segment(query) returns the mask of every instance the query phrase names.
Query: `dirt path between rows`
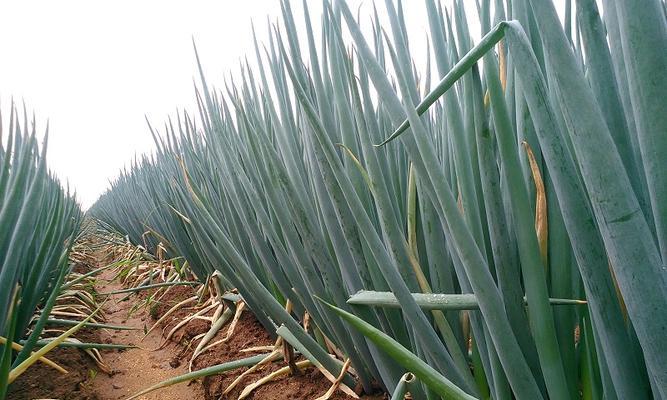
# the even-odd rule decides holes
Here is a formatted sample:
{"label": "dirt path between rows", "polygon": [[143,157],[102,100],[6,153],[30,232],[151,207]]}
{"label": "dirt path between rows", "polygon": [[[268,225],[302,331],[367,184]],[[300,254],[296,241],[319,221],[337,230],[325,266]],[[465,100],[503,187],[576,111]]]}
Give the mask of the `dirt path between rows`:
{"label": "dirt path between rows", "polygon": [[[122,301],[126,294],[110,295],[104,307],[107,318],[106,324],[127,326],[139,328],[138,330],[102,330],[101,335],[102,343],[133,344],[140,346],[140,348],[119,351],[104,351],[104,361],[114,373],[110,376],[100,372],[92,381],[92,388],[100,400],[107,400],[123,399],[158,382],[187,372],[187,361],[174,369],[169,362],[178,352],[172,343],[161,350],[153,351],[161,345],[162,338],[160,329],[153,330],[144,340],[144,326],[150,328],[152,322],[144,306],[128,318],[129,311],[137,303],[136,295]],[[138,398],[144,400],[180,399],[195,400],[204,399],[203,390],[200,383],[194,382],[188,385],[184,383],[171,386]],[[123,289],[119,283],[111,280],[115,273],[109,270],[100,276],[96,288],[99,293],[103,293]]]}
{"label": "dirt path between rows", "polygon": [[[81,350],[70,347],[54,349],[48,356],[69,371],[66,376],[42,364],[34,365],[12,385],[8,400],[58,399],[63,400],[121,400],[163,381],[186,373],[198,337],[209,331],[210,322],[199,319],[191,321],[179,329],[168,345],[157,351],[163,340],[163,329],[168,331],[199,307],[182,308],[169,316],[160,326],[144,338],[144,332],[149,328],[174,305],[192,296],[194,292],[191,286],[176,286],[161,294],[160,301],[147,308],[143,303],[150,293],[103,295],[126,288],[115,278],[118,271],[111,268],[95,278],[94,285],[100,301],[107,299],[104,305],[104,324],[138,328],[134,330],[93,329],[85,328],[76,333],[75,337],[85,343],[129,344],[140,347],[126,350],[102,350],[103,369]],[[192,367],[196,370],[268,352],[276,341],[256,319],[250,310],[245,310],[235,322],[225,325],[209,342],[217,344],[193,360]],[[285,362],[281,359],[252,371],[240,368],[187,383],[181,383],[161,389],[137,398],[143,400],[200,400],[237,399],[246,387],[285,367]],[[284,376],[255,388],[246,400],[294,400],[319,398],[330,389],[331,383],[315,368],[308,368],[299,374]],[[113,249],[95,251],[79,268],[82,273],[107,265],[119,257]],[[328,400],[350,400],[354,399],[337,389]],[[366,400],[387,400],[387,395],[379,390],[376,394],[360,397]],[[241,374],[245,375],[234,386],[230,386]],[[121,249],[121,257],[128,249]],[[130,313],[135,306],[137,311]]]}

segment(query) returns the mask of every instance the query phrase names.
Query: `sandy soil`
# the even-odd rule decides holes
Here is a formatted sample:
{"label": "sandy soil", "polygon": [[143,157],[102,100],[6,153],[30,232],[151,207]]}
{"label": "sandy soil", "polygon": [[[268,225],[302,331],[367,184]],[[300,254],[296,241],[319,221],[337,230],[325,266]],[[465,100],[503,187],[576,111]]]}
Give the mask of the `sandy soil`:
{"label": "sandy soil", "polygon": [[[123,399],[155,383],[187,372],[187,363],[182,363],[174,369],[170,364],[176,350],[172,344],[160,350],[154,351],[162,342],[161,330],[157,329],[152,332],[144,339],[144,326],[149,327],[153,323],[146,314],[146,310],[141,309],[128,318],[129,311],[136,302],[136,297],[130,297],[129,300],[120,301],[126,294],[111,295],[105,306],[109,324],[130,326],[140,328],[139,330],[125,331],[102,331],[101,338],[102,342],[125,343],[137,344],[140,348],[112,352],[104,354],[104,361],[112,369],[112,376],[101,373],[96,376],[92,383],[92,389],[100,399]],[[205,398],[200,383],[194,382],[189,385],[185,383],[168,387],[156,392],[139,397],[144,400],[173,399],[183,399],[196,400]],[[122,289],[118,282],[107,282],[113,277],[113,272],[106,272],[98,282],[97,290],[101,293]]]}

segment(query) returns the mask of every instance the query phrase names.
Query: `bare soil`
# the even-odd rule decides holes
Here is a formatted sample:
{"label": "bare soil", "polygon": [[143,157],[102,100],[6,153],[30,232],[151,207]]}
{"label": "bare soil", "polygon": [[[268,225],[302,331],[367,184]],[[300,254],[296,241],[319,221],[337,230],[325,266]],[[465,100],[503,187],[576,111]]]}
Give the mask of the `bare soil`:
{"label": "bare soil", "polygon": [[[40,362],[33,365],[10,386],[7,399],[12,400],[52,399],[75,400],[96,400],[100,399],[92,387],[92,380],[97,374],[98,366],[87,354],[77,348],[57,348],[46,354],[48,358],[64,368],[69,373],[63,374]],[[95,343],[100,343],[100,334],[99,330],[83,328],[73,336],[82,342]],[[89,270],[89,266],[77,263],[73,269],[77,272],[84,273]]]}
{"label": "bare soil", "polygon": [[[59,349],[49,354],[50,358],[69,370],[69,374],[63,375],[43,365],[34,366],[14,384],[8,398],[14,400],[42,399],[85,400],[109,400],[123,399],[158,382],[188,372],[188,364],[197,343],[193,338],[208,331],[210,323],[202,320],[193,321],[177,331],[170,343],[158,350],[166,333],[191,312],[192,308],[184,308],[172,315],[164,326],[156,329],[144,338],[144,331],[150,327],[175,304],[193,295],[195,289],[185,286],[178,286],[170,289],[160,302],[149,308],[141,307],[133,315],[129,315],[130,310],[149,294],[143,293],[121,301],[126,295],[112,295],[105,305],[108,324],[129,326],[139,328],[131,331],[99,330],[87,334],[86,341],[109,343],[135,344],[141,348],[122,350],[106,350],[102,352],[104,361],[112,371],[110,375],[100,372],[94,362],[84,353],[77,349]],[[143,400],[172,399],[202,400],[225,399],[237,399],[242,390],[248,385],[284,366],[283,360],[265,366],[249,375],[227,395],[221,397],[225,388],[247,369],[243,368],[188,383],[181,383],[138,397]],[[241,316],[230,340],[200,355],[192,365],[195,370],[257,354],[241,351],[251,347],[272,345],[274,341],[247,308]],[[246,399],[315,399],[326,392],[331,384],[316,368],[309,368],[300,375],[287,376],[259,387]],[[97,282],[96,289],[100,293],[123,289],[119,283],[109,281],[113,276],[113,271],[105,271]],[[229,327],[228,322],[210,343],[226,337]],[[352,399],[338,390],[330,399],[335,400]],[[362,396],[367,400],[387,399],[386,394],[380,393],[373,396]]]}
{"label": "bare soil", "polygon": [[48,357],[66,369],[69,373],[64,375],[41,363],[34,365],[25,373],[20,376],[11,386],[7,398],[11,400],[26,400],[50,398],[68,400],[96,400],[100,399],[91,387],[90,377],[97,369],[96,364],[84,353],[78,349],[69,348],[56,349],[49,353]]}
{"label": "bare soil", "polygon": [[[109,324],[117,324],[139,328],[138,330],[108,331],[102,333],[102,342],[133,344],[141,347],[119,351],[104,351],[104,360],[112,371],[111,375],[100,374],[92,381],[92,388],[100,399],[123,399],[153,384],[187,372],[187,365],[174,367],[170,365],[175,349],[171,347],[156,350],[163,341],[161,330],[157,329],[144,338],[144,327],[149,328],[152,323],[148,315],[149,311],[143,308],[129,316],[130,311],[137,302],[136,295],[122,301],[126,294],[111,295],[105,306]],[[193,400],[203,398],[201,385],[194,381],[191,385],[184,384],[174,385],[140,397],[144,400],[177,399],[188,399]],[[113,271],[105,271],[98,282],[97,290],[101,293],[123,289],[119,283],[107,281],[113,277]]]}

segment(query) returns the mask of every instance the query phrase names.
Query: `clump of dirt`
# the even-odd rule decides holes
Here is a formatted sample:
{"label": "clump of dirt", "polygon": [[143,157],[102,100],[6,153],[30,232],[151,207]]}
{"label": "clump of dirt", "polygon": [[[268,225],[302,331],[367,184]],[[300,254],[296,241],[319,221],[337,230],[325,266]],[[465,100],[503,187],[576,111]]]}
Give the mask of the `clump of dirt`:
{"label": "clump of dirt", "polygon": [[[231,361],[249,357],[261,353],[242,351],[251,347],[272,346],[276,341],[257,320],[248,308],[242,313],[230,339],[218,345],[198,356],[193,363],[193,371]],[[275,381],[264,384],[246,398],[251,399],[274,399],[278,400],[299,399],[313,399],[325,393],[332,384],[316,369],[311,367],[299,375],[283,377]],[[285,362],[281,360],[265,366],[247,376],[232,390],[222,397],[223,391],[248,368],[241,368],[221,374],[202,378],[205,400],[236,399],[246,386],[285,366]],[[180,328],[171,338],[175,353],[169,364],[173,368],[188,364],[198,343],[194,338],[207,332],[211,326],[208,321],[197,319]],[[195,291],[192,287],[173,287],[151,311],[151,317],[156,321],[174,305],[194,295]],[[184,307],[171,315],[164,324],[163,330],[165,334],[192,312],[194,307]],[[231,323],[227,323],[208,344],[214,343],[226,337]],[[339,390],[330,398],[334,400],[347,400],[351,398]],[[382,392],[375,395],[361,397],[367,400],[380,400],[388,397]]]}
{"label": "clump of dirt", "polygon": [[[68,374],[63,374],[40,362],[35,363],[21,375],[10,385],[7,399],[12,400],[28,400],[44,398],[55,398],[65,400],[97,400],[98,398],[91,386],[91,382],[100,371],[98,365],[83,351],[77,348],[56,348],[48,353],[46,357],[67,370]],[[86,343],[97,343],[100,339],[99,330],[83,328],[76,332],[72,337]],[[90,270],[90,266],[81,262],[77,262],[73,269],[79,273],[85,273]],[[47,326],[47,328],[57,328],[65,330],[70,327],[56,326]]]}
{"label": "clump of dirt", "polygon": [[[138,312],[143,315],[144,311],[149,316],[151,320],[156,321],[172,308],[175,305],[195,295],[197,291],[191,286],[172,286],[167,288],[165,293],[164,288],[158,293],[154,290],[142,290],[122,299],[127,301],[131,300],[138,308]],[[185,307],[170,316],[168,321],[172,321],[178,316],[186,317],[192,309],[191,304],[190,307]],[[163,279],[157,278],[152,282],[155,284],[164,283]]]}
{"label": "clump of dirt", "polygon": [[[33,365],[10,386],[8,400],[28,400],[44,398],[55,398],[65,400],[99,400],[89,383],[98,375],[98,367],[92,359],[80,349],[72,348],[57,348],[48,353],[47,357],[67,370],[68,374],[63,374],[39,362]],[[90,336],[87,336],[85,340],[89,340]]]}
{"label": "clump of dirt", "polygon": [[[152,319],[157,320],[175,305],[195,295],[197,291],[191,286],[174,286],[169,288],[166,294],[153,304],[152,303],[150,313]],[[176,314],[171,314],[174,316],[178,315],[183,316],[187,315],[189,309],[186,307],[179,310]],[[147,291],[142,291],[143,295],[147,297],[148,295]]]}
{"label": "clump of dirt", "polygon": [[[249,399],[268,399],[283,400],[306,399],[315,399],[325,393],[331,385],[329,381],[325,379],[317,369],[310,368],[301,375],[287,377],[261,386],[253,392]],[[329,399],[336,400],[342,400],[351,399],[351,397],[346,395],[342,391],[338,391]],[[376,397],[363,397],[367,399]],[[383,397],[377,397],[378,400]]]}
{"label": "clump of dirt", "polygon": [[[220,344],[199,356],[193,364],[193,369],[201,369],[226,362],[248,357],[258,353],[244,352],[240,350],[252,347],[273,345],[274,341],[265,329],[261,326],[250,312],[245,312],[241,315],[234,332],[229,341]],[[223,374],[211,376],[204,378],[203,383],[205,394],[207,400],[218,399],[224,390],[240,375],[248,368],[243,368],[230,371]],[[244,386],[254,381],[263,375],[275,370],[269,365],[255,373],[251,374],[244,380],[244,384],[238,385],[226,398],[237,398]],[[223,338],[227,333],[228,325],[210,342],[212,343]]]}
{"label": "clump of dirt", "polygon": [[[268,346],[273,345],[275,341],[256,319],[251,312],[244,312],[239,320],[234,332],[229,341],[221,344],[201,355],[194,362],[193,369],[200,369],[230,361],[248,357],[257,354],[241,351],[251,347]],[[332,384],[316,369],[311,367],[307,369],[300,375],[285,376],[275,381],[264,384],[250,394],[246,399],[274,399],[278,400],[301,399],[313,399],[324,394]],[[221,374],[204,378],[203,383],[206,400],[220,399],[237,399],[246,386],[285,366],[285,362],[280,360],[249,374],[233,389],[222,397],[223,391],[248,368],[237,369]],[[330,398],[334,400],[346,400],[352,398],[339,390]],[[222,339],[227,333],[227,326],[210,342]],[[383,393],[375,396],[364,396],[361,398],[378,400],[386,398]]]}

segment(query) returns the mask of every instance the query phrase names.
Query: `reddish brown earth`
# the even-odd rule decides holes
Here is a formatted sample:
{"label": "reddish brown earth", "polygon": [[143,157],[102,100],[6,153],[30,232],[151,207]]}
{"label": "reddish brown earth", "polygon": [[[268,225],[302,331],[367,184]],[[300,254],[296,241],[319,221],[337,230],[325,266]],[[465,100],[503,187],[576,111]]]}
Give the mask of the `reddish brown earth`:
{"label": "reddish brown earth", "polygon": [[[111,376],[101,373],[92,381],[92,388],[100,399],[124,399],[155,383],[187,372],[187,366],[173,368],[170,364],[175,348],[167,348],[156,350],[162,342],[162,332],[157,329],[144,338],[144,327],[149,328],[152,323],[147,310],[143,307],[131,315],[128,314],[138,300],[136,295],[122,301],[127,294],[111,295],[105,306],[109,324],[135,327],[140,329],[129,331],[105,331],[101,333],[103,342],[134,344],[141,347],[120,351],[104,351],[104,360],[112,371]],[[142,400],[177,399],[188,399],[192,400],[202,398],[202,387],[195,382],[190,385],[184,384],[171,386],[159,391],[142,396]],[[122,289],[118,282],[108,282],[113,276],[113,271],[105,271],[98,282],[97,290],[102,293]]]}
{"label": "reddish brown earth", "polygon": [[[244,311],[239,320],[229,341],[218,345],[197,357],[193,364],[193,371],[226,362],[248,357],[260,353],[250,353],[242,350],[253,347],[273,345],[274,341],[250,311]],[[285,377],[261,386],[249,395],[246,399],[273,399],[278,400],[309,399],[313,400],[322,395],[328,390],[331,384],[316,368],[308,368],[302,375]],[[285,366],[284,362],[278,361],[264,367],[248,375],[231,391],[226,395],[221,397],[223,390],[248,368],[242,368],[203,378],[203,399],[209,400],[222,399],[236,399],[246,386]],[[204,321],[194,321],[185,326],[175,335],[174,340],[179,343],[170,344],[169,348],[173,348],[174,355],[170,365],[187,366],[197,344],[189,345],[193,337],[208,331],[210,325]],[[180,286],[178,291],[169,292],[163,306],[157,307],[158,314],[153,316],[158,318],[173,305],[191,296],[193,289]],[[169,332],[190,310],[184,309],[174,314],[164,331]],[[229,323],[209,342],[215,342],[225,337],[229,328]],[[337,390],[330,399],[335,400],[346,400],[352,398]],[[378,400],[387,398],[383,393],[375,396],[362,396],[366,400]]]}
{"label": "reddish brown earth", "polygon": [[85,354],[77,349],[68,348],[53,350],[47,357],[56,362],[69,372],[65,375],[61,374],[53,369],[40,363],[32,366],[27,372],[23,374],[12,384],[7,399],[12,400],[26,400],[50,398],[68,400],[98,400],[99,398],[91,388],[91,371],[97,371],[97,365]]}
{"label": "reddish brown earth", "polygon": [[[132,315],[128,316],[130,309],[147,296],[146,292],[121,301],[125,295],[112,295],[105,305],[108,324],[131,326],[141,329],[129,331],[99,330],[87,334],[84,341],[112,343],[135,344],[141,348],[125,350],[106,350],[102,352],[104,361],[112,370],[111,376],[98,371],[97,365],[79,349],[58,349],[48,356],[67,369],[70,374],[64,375],[42,365],[34,366],[14,384],[8,398],[14,400],[41,399],[92,400],[123,399],[143,389],[163,380],[188,372],[188,364],[197,343],[191,343],[193,337],[208,331],[210,323],[200,320],[192,321],[176,333],[169,344],[160,350],[155,350],[163,341],[163,336],[181,320],[192,312],[193,308],[184,308],[172,315],[164,326],[153,331],[144,339],[144,329],[149,327],[175,304],[193,295],[193,287],[180,286],[171,288],[158,305],[148,308],[142,307]],[[283,360],[263,367],[249,375],[226,396],[221,397],[222,391],[247,368],[242,368],[199,380],[177,384],[139,397],[143,400],[172,399],[205,400],[220,399],[237,399],[244,387],[286,365]],[[273,345],[274,341],[247,309],[243,312],[230,340],[200,355],[193,364],[194,370],[258,354],[241,351],[250,347]],[[326,392],[331,384],[316,368],[308,368],[301,375],[284,377],[259,387],[247,399],[273,399],[277,400],[300,399],[315,399]],[[113,276],[113,272],[107,270],[98,280],[96,288],[100,293],[122,289],[118,283],[109,281]],[[228,333],[228,323],[210,343],[223,338]],[[336,400],[352,399],[338,390],[330,399]],[[373,396],[363,396],[367,400],[378,400],[388,398],[384,393]]]}
{"label": "reddish brown earth", "polygon": [[[97,374],[98,366],[87,354],[77,348],[57,348],[48,353],[47,357],[68,371],[67,375],[63,374],[39,362],[33,365],[10,386],[7,399],[12,400],[21,400],[44,399],[48,398],[68,400],[98,400],[99,398],[92,388],[92,381]],[[100,334],[98,330],[90,329],[82,329],[73,336],[83,342],[100,342]],[[77,263],[74,268],[75,272],[84,273],[91,268],[84,263]]]}

